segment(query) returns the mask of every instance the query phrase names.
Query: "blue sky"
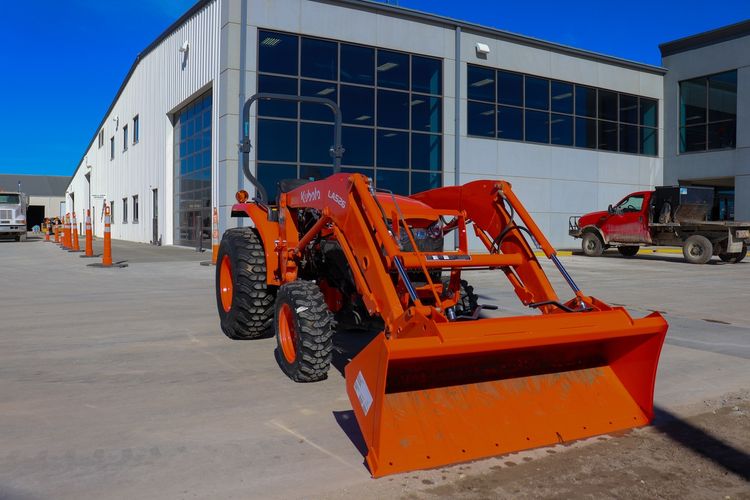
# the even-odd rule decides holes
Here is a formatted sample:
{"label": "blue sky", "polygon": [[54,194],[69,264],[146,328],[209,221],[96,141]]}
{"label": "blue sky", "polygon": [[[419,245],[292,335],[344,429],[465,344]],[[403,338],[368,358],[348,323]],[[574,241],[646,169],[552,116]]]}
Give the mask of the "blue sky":
{"label": "blue sky", "polygon": [[[0,21],[0,92],[4,117],[0,122],[0,173],[71,175],[136,55],[193,4],[195,0],[5,0]],[[580,0],[576,2],[546,1],[531,2],[478,0],[445,1],[399,0],[401,6],[461,19],[559,43],[651,64],[661,64],[657,44],[750,18],[750,0],[707,0],[655,1],[634,0],[617,2]]]}

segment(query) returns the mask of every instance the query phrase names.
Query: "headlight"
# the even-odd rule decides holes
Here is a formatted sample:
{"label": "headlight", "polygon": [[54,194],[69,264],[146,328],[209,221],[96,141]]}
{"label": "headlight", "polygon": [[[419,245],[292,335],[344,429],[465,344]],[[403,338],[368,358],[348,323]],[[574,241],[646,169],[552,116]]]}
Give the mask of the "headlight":
{"label": "headlight", "polygon": [[25,224],[26,222],[26,221],[25,217],[17,217],[16,220],[17,223],[21,223]]}

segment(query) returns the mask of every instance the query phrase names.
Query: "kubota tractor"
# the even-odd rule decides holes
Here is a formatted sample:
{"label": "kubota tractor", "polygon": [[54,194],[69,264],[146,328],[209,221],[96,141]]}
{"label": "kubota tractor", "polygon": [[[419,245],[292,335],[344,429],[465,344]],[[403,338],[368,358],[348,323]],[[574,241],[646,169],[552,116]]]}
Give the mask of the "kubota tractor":
{"label": "kubota tractor", "polygon": [[[658,313],[634,320],[622,307],[612,307],[583,293],[565,270],[552,247],[513,192],[509,182],[486,180],[404,196],[375,189],[371,180],[360,174],[338,173],[318,181],[292,180],[280,182],[277,200],[268,200],[262,187],[249,171],[248,107],[257,99],[311,100],[329,106],[339,116],[335,104],[324,99],[259,94],[247,101],[244,111],[243,169],[258,193],[253,201],[241,190],[232,215],[249,218],[253,226],[226,230],[218,252],[216,295],[222,330],[232,339],[253,339],[274,331],[280,363],[289,378],[302,383],[325,379],[331,362],[335,319],[378,327],[379,334],[345,367],[346,389],[368,450],[367,463],[373,476],[444,465],[646,425],[653,418],[653,391],[658,359],[668,325]],[[463,270],[486,270],[505,276],[530,315],[484,319],[471,287],[462,278]],[[573,297],[564,301],[557,297],[528,241],[536,243],[573,289]],[[468,251],[467,231],[472,231],[487,249],[480,254]],[[332,150],[336,172],[343,150],[337,141]]]}

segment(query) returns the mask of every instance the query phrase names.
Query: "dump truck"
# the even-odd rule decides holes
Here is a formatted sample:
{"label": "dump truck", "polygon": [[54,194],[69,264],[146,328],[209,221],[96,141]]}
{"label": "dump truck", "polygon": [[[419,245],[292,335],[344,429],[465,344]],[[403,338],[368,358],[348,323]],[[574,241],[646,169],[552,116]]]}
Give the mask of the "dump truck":
{"label": "dump truck", "polygon": [[601,256],[604,250],[614,246],[623,257],[631,257],[637,254],[641,246],[681,246],[685,261],[695,264],[705,264],[715,255],[725,262],[738,263],[745,258],[750,240],[750,222],[709,220],[714,203],[714,189],[709,187],[689,186],[661,186],[652,191],[633,192],[614,205],[609,205],[607,211],[594,212],[581,216],[574,216],[569,219],[569,235],[582,240],[582,252],[588,256]]}
{"label": "dump truck", "polygon": [[6,238],[11,237],[18,241],[26,241],[27,235],[27,227],[26,214],[27,202],[25,194],[20,192],[7,192],[0,190],[0,238]]}
{"label": "dump truck", "polygon": [[[298,383],[325,380],[332,360],[333,335],[358,335],[341,327],[353,323],[374,329],[372,340],[349,360],[344,370],[346,390],[367,448],[366,463],[373,477],[467,461],[647,425],[653,417],[653,392],[658,360],[668,325],[658,312],[636,320],[622,307],[614,307],[581,291],[507,181],[483,180],[402,196],[377,187],[362,173],[340,173],[341,146],[338,133],[333,147],[334,175],[319,180],[293,179],[278,182],[278,193],[273,200],[249,170],[249,105],[260,99],[308,100],[313,98],[259,94],[248,100],[243,111],[242,170],[255,189],[254,199],[241,188],[231,214],[248,222],[224,232],[218,252],[216,270],[216,303],[222,331],[231,339],[246,340],[275,335],[277,361],[287,376]],[[529,314],[520,316],[484,317],[491,306],[481,305],[463,273],[471,269],[503,275]],[[530,243],[535,241],[571,289],[571,297],[562,300],[549,281]],[[470,231],[484,244],[485,252],[469,252]],[[334,110],[339,124],[337,105],[319,97],[316,101]]]}

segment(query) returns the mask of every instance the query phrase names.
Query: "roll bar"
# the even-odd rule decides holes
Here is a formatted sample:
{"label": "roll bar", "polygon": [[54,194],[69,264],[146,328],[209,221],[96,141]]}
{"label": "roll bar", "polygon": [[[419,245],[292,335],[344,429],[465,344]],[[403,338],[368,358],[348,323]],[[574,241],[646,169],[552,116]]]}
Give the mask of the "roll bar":
{"label": "roll bar", "polygon": [[242,141],[239,146],[242,154],[242,169],[245,176],[256,188],[256,195],[255,199],[263,203],[268,203],[268,197],[265,189],[250,171],[249,166],[249,156],[252,146],[249,136],[249,115],[252,104],[260,100],[266,101],[275,100],[291,101],[301,103],[312,103],[326,106],[334,113],[334,144],[329,151],[334,161],[334,173],[340,173],[341,159],[345,150],[341,143],[341,133],[342,115],[339,106],[332,100],[320,97],[292,95],[272,93],[256,93],[244,103],[242,117]]}

